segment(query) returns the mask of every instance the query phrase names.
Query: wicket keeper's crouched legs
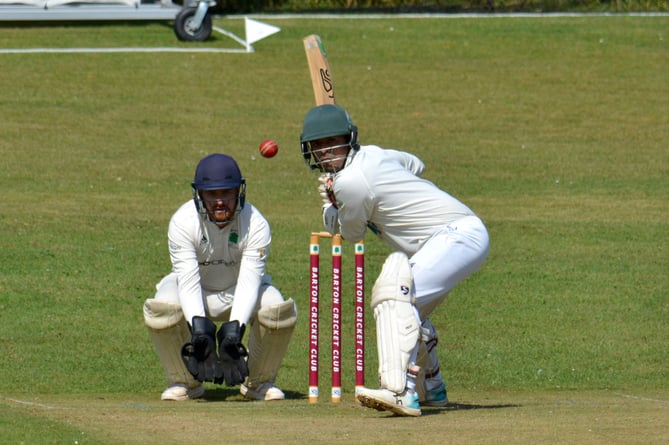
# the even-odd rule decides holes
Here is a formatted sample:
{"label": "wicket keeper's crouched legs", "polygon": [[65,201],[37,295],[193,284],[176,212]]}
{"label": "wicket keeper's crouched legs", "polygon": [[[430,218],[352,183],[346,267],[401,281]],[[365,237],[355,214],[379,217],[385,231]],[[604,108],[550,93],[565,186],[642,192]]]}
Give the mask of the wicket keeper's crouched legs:
{"label": "wicket keeper's crouched legs", "polygon": [[144,319],[161,364],[166,374],[168,382],[168,387],[161,396],[161,400],[173,400],[180,401],[199,398],[203,396],[204,390],[201,383],[194,378],[187,369],[182,359],[181,352],[182,346],[190,341],[191,334],[179,304],[153,299],[147,299],[144,305]]}
{"label": "wicket keeper's crouched legs", "polygon": [[295,326],[297,317],[296,306],[293,300],[289,300],[283,302],[261,307],[251,325],[251,330],[249,338],[249,354],[248,358],[249,374],[245,382],[240,388],[241,394],[250,399],[259,400],[285,399],[283,392],[274,386],[278,371],[286,351]]}
{"label": "wicket keeper's crouched legs", "polygon": [[[249,324],[248,353],[246,360],[248,367],[248,374],[240,388],[240,392],[244,397],[254,400],[278,400],[286,398],[284,394],[274,383],[294,329],[297,317],[296,306],[292,298],[284,301],[279,291],[267,282],[260,286],[259,308]],[[155,298],[147,299],[144,305],[144,317],[147,328],[168,381],[168,387],[161,395],[161,400],[172,400],[181,401],[203,397],[205,391],[201,379],[194,377],[186,365],[183,350],[184,346],[193,341],[191,332],[178,302],[176,276],[172,274],[164,278],[158,285],[158,291]],[[234,293],[234,288],[229,291],[208,295],[205,299],[208,310],[207,317],[214,321],[226,321],[230,313],[227,294]],[[208,354],[212,369],[220,369],[215,345]],[[211,381],[222,384],[224,379],[221,377]],[[219,344],[223,341],[219,331]]]}

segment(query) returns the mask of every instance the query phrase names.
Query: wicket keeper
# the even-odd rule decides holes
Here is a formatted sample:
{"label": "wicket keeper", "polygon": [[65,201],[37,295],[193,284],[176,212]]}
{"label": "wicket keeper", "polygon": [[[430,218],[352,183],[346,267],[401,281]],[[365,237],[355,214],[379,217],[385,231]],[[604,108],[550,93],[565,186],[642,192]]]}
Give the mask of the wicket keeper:
{"label": "wicket keeper", "polygon": [[[158,283],[156,295],[144,303],[144,319],[158,356],[167,376],[168,384],[160,399],[180,401],[199,398],[204,395],[203,381],[240,387],[241,394],[251,400],[279,400],[285,398],[284,392],[273,384],[287,349],[296,321],[296,306],[292,299],[285,300],[279,290],[272,285],[270,276],[264,272],[271,241],[270,226],[259,210],[246,200],[246,183],[236,161],[228,155],[217,153],[206,156],[198,163],[192,183],[193,199],[183,204],[171,218],[168,231],[168,247],[173,270]],[[247,331],[247,346],[242,342]],[[215,322],[221,322],[218,332]]]}

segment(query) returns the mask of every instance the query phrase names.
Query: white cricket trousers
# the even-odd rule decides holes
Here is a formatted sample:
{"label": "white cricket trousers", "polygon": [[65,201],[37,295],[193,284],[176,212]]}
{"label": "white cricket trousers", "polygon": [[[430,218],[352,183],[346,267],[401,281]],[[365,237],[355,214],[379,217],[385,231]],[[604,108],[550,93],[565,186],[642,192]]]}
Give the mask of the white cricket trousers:
{"label": "white cricket trousers", "polygon": [[422,320],[429,316],[445,299],[450,291],[460,282],[471,275],[481,267],[487,257],[489,248],[489,236],[483,223],[477,216],[467,216],[445,226],[434,234],[410,259],[414,281],[416,296],[416,307]]}
{"label": "white cricket trousers", "polygon": [[[221,291],[212,291],[202,290],[202,295],[206,316],[216,321],[228,321],[232,307],[235,294],[236,286],[233,286],[228,289]],[[179,296],[177,279],[177,275],[172,272],[163,278],[156,286],[157,291],[154,297],[157,300],[180,304],[189,323],[193,320],[188,318],[189,314],[197,314],[200,304],[194,304],[194,302],[182,302]],[[252,319],[260,307],[266,307],[282,303],[284,300],[281,293],[275,287],[271,285],[271,277],[267,274],[263,276],[259,292],[258,304],[252,312]]]}

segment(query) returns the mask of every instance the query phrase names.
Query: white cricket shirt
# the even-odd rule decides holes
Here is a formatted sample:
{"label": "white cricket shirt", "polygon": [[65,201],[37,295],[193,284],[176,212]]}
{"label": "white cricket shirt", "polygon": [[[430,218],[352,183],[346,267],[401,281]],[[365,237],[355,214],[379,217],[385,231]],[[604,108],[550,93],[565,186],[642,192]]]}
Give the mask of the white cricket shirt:
{"label": "white cricket shirt", "polygon": [[206,218],[199,215],[192,200],[183,204],[175,213],[171,219],[168,231],[169,252],[174,272],[177,276],[179,299],[185,316],[189,323],[193,316],[205,316],[204,295],[222,291],[235,287],[230,320],[237,320],[242,324],[248,323],[258,300],[260,284],[266,268],[266,261],[271,241],[270,227],[266,219],[254,206],[247,202],[232,222],[222,230]]}
{"label": "white cricket shirt", "polygon": [[368,145],[361,147],[345,167],[334,176],[334,192],[338,205],[341,236],[352,243],[363,239],[368,225],[390,246],[411,256],[429,239],[436,230],[460,218],[475,214],[467,206],[429,181],[420,177],[425,167],[422,161],[414,155],[405,152]]}

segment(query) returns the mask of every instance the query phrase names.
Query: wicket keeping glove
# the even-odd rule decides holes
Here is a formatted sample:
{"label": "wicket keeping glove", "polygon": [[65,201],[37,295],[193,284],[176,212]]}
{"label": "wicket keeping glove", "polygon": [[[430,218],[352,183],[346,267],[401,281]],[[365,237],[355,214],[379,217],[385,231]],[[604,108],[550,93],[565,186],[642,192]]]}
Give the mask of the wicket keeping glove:
{"label": "wicket keeping glove", "polygon": [[191,342],[183,345],[181,352],[182,358],[187,369],[200,382],[211,381],[218,384],[222,383],[223,373],[218,361],[215,339],[216,333],[216,327],[214,323],[205,317],[196,316],[192,318],[191,331]]}
{"label": "wicket keeping glove", "polygon": [[222,324],[217,334],[219,344],[218,348],[220,363],[224,376],[225,383],[229,386],[234,386],[243,383],[249,372],[247,362],[248,353],[241,341],[245,330],[245,325],[240,325],[239,321],[235,320]]}

